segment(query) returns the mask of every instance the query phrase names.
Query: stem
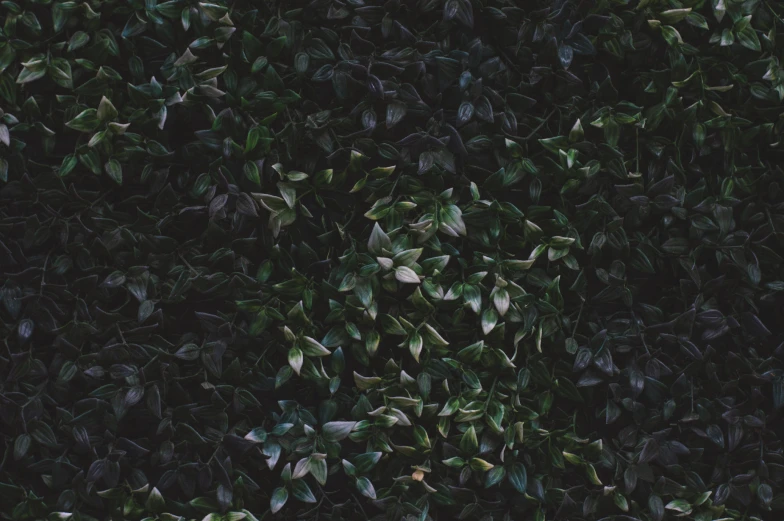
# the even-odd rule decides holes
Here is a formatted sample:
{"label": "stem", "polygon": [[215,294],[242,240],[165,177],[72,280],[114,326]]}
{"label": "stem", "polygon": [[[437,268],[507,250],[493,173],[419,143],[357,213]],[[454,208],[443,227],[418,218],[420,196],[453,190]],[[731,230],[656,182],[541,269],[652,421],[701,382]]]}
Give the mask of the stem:
{"label": "stem", "polygon": [[580,299],[582,300],[577,319],[574,326],[572,334],[573,338],[575,334],[581,318],[581,314],[582,314],[585,301],[584,299]]}
{"label": "stem", "polygon": [[366,514],[360,502],[357,498],[355,494],[351,493],[353,494],[351,494],[355,501],[356,505],[360,510],[362,513],[364,519],[370,519]]}
{"label": "stem", "polygon": [[39,297],[42,296],[44,285],[45,287],[45,277],[47,266],[52,250],[50,250],[45,259],[45,261],[42,270],[42,276],[39,289]]}
{"label": "stem", "polygon": [[536,128],[534,128],[528,136],[522,139],[523,141],[527,141],[531,139],[549,120],[555,113],[557,109],[553,109],[542,121]]}
{"label": "stem", "polygon": [[491,400],[494,395],[495,389],[498,381],[498,377],[497,376],[494,380],[485,403],[484,407],[485,411],[489,405],[490,400]]}
{"label": "stem", "polygon": [[640,167],[639,144],[639,127],[635,127],[636,139],[636,171],[639,175],[640,171]]}

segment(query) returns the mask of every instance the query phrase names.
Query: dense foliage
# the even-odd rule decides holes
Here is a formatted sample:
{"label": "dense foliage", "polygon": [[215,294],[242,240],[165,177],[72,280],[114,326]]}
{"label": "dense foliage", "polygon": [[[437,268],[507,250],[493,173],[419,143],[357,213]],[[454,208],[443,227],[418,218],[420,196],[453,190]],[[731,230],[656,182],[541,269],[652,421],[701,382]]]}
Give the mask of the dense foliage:
{"label": "dense foliage", "polygon": [[0,468],[0,518],[17,520],[262,519],[341,520],[730,520],[781,519],[784,502],[784,371],[784,172],[782,168],[784,5],[771,0],[320,0],[306,1],[6,0],[0,3],[0,338],[0,414],[4,451]]}

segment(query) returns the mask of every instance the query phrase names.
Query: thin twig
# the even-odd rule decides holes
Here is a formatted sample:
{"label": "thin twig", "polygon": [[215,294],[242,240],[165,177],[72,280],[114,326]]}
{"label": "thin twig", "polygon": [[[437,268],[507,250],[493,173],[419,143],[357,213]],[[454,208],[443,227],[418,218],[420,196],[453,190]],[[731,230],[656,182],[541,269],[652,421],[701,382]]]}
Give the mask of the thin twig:
{"label": "thin twig", "polygon": [[552,109],[551,111],[537,127],[526,137],[521,139],[524,141],[529,141],[549,120],[555,113],[558,109]]}
{"label": "thin twig", "polygon": [[572,336],[573,337],[575,336],[577,328],[578,328],[581,317],[581,316],[585,302],[585,299],[580,299],[582,300],[580,308],[578,314],[578,316],[573,329]]}
{"label": "thin twig", "polygon": [[39,297],[42,296],[43,290],[44,285],[45,287],[45,276],[48,262],[52,251],[50,250],[45,259],[45,261],[42,269],[42,273],[41,280],[39,288]]}
{"label": "thin twig", "polygon": [[325,499],[334,507],[335,503],[329,498],[327,492],[323,490],[321,484],[317,482],[316,485],[322,495],[322,500]]}
{"label": "thin twig", "polygon": [[365,512],[360,502],[357,498],[355,494],[351,493],[353,494],[351,494],[355,501],[356,505],[360,510],[362,513],[364,519],[370,519]]}

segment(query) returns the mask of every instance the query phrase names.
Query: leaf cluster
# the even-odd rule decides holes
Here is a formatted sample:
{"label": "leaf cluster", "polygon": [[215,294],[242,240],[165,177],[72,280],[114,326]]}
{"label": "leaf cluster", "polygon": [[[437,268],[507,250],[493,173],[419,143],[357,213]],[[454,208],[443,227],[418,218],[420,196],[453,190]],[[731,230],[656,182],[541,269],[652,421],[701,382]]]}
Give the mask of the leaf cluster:
{"label": "leaf cluster", "polygon": [[15,520],[392,520],[748,521],[779,518],[784,507],[782,434],[784,397],[784,218],[782,134],[784,8],[763,0],[514,1],[508,0],[207,0],[7,0],[0,3],[0,423],[5,449],[0,466],[0,518]]}

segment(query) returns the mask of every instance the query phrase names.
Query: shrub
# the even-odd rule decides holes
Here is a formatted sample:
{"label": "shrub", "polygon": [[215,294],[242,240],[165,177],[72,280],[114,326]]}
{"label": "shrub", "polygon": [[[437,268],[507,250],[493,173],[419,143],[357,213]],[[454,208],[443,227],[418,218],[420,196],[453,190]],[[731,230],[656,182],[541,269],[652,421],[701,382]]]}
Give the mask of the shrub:
{"label": "shrub", "polygon": [[780,67],[783,7],[777,2],[728,0],[514,1],[509,0],[119,1],[6,0],[0,37],[0,250],[2,317],[0,412],[6,449],[0,467],[0,513],[4,519],[202,519],[554,520],[773,520],[784,503],[781,435],[784,212],[781,142],[784,75]]}

